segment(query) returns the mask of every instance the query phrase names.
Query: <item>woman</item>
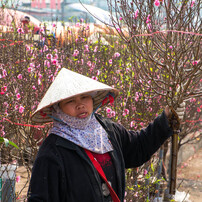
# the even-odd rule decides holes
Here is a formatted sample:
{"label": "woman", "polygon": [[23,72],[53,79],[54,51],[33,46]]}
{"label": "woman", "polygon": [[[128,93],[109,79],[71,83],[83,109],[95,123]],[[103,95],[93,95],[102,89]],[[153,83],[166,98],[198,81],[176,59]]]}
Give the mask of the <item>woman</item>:
{"label": "woman", "polygon": [[167,106],[163,113],[159,116],[146,128],[138,132],[126,130],[122,125],[114,122],[95,113],[98,108],[112,102],[118,95],[118,90],[84,76],[63,68],[58,75],[48,90],[32,117],[33,121],[43,123],[53,121],[53,125],[47,137],[40,148],[34,164],[28,194],[28,201],[75,202],[96,202],[123,201],[125,188],[125,168],[131,168],[140,166],[151,158],[151,157],[158,149],[173,133],[169,125],[167,117],[171,114]]}

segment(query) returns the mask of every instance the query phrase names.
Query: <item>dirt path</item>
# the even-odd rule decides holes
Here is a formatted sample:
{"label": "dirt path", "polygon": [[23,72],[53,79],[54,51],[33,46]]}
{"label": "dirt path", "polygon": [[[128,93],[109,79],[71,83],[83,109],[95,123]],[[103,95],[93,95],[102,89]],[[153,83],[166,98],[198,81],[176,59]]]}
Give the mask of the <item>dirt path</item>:
{"label": "dirt path", "polygon": [[177,176],[178,180],[177,183],[178,191],[185,191],[185,192],[190,194],[190,198],[189,199],[193,202],[201,202],[202,200],[202,148],[200,148],[196,153],[185,162],[182,163],[178,168],[178,172]]}

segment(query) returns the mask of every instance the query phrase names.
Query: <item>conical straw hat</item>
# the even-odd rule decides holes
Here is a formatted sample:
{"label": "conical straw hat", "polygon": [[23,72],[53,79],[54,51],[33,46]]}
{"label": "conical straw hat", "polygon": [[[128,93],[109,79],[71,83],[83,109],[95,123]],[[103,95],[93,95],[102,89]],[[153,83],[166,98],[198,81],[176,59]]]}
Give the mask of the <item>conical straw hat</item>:
{"label": "conical straw hat", "polygon": [[[49,88],[39,104],[37,108],[37,109],[32,116],[32,121],[40,123],[45,123],[53,121],[51,120],[53,119],[49,116],[52,115],[51,108],[52,105],[61,101],[68,98],[85,93],[94,94],[93,99],[94,110],[98,107],[103,100],[104,100],[108,93],[112,93],[114,94],[114,98],[116,98],[118,94],[118,90],[111,87],[105,84],[99,82],[90,78],[77,73],[72,71],[65,68],[62,68]],[[104,104],[106,105],[109,101],[109,100]]]}

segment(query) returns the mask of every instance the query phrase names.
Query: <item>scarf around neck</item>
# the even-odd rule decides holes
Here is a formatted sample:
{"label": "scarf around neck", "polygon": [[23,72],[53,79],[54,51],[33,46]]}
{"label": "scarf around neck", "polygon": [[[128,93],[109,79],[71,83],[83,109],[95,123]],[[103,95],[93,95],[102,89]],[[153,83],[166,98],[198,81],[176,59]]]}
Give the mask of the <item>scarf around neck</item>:
{"label": "scarf around neck", "polygon": [[66,114],[59,108],[58,104],[54,104],[53,107],[52,115],[53,121],[53,127],[50,129],[49,134],[53,133],[70,141],[81,147],[96,153],[104,154],[113,150],[110,140],[108,138],[108,134],[97,120],[94,115],[94,113],[87,117],[83,119],[78,119],[80,118],[70,116]]}

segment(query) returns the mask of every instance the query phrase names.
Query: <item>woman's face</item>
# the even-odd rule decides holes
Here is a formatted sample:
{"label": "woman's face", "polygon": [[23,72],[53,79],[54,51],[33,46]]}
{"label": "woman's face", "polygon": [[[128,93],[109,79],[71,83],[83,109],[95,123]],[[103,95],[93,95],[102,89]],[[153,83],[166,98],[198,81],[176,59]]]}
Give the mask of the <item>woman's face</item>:
{"label": "woman's face", "polygon": [[81,94],[83,95],[74,96],[76,97],[69,98],[60,102],[59,105],[59,106],[63,112],[70,116],[76,117],[79,118],[85,118],[89,116],[93,111],[93,100],[91,96],[86,94]]}

